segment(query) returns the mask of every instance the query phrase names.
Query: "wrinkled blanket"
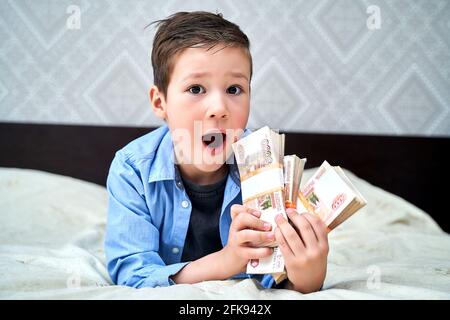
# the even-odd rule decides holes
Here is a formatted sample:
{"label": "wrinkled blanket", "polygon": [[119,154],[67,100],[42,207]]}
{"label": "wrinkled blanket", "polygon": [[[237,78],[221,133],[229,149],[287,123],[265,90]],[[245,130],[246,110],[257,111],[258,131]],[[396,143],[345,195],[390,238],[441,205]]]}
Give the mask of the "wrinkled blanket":
{"label": "wrinkled blanket", "polygon": [[[345,170],[350,179],[366,198],[369,204],[329,234],[330,251],[327,276],[322,291],[306,294],[282,289],[264,289],[254,280],[209,281],[191,285],[175,285],[170,287],[137,289],[113,285],[106,270],[103,244],[106,220],[107,194],[104,187],[72,178],[35,170],[0,168],[0,298],[5,299],[450,299],[450,236],[441,230],[429,215],[401,198],[379,188]],[[303,179],[307,179],[316,169],[305,170]]]}

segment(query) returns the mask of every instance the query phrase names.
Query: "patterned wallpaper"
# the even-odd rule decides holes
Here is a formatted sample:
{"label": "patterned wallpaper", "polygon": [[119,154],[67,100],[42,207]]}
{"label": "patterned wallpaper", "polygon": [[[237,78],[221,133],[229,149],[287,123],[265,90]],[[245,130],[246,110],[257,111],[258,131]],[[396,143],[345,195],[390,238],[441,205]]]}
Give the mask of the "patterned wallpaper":
{"label": "patterned wallpaper", "polygon": [[299,131],[436,136],[450,136],[450,0],[291,0],[180,1],[154,0],[0,0],[0,121],[51,123],[142,126],[154,126],[162,124],[151,112],[147,91],[152,82],[150,54],[154,29],[143,29],[150,21],[163,18],[177,11],[204,10],[223,13],[224,17],[238,24],[251,40],[254,63],[254,77],[252,83],[252,109],[248,127],[255,128],[265,125],[289,131]]}

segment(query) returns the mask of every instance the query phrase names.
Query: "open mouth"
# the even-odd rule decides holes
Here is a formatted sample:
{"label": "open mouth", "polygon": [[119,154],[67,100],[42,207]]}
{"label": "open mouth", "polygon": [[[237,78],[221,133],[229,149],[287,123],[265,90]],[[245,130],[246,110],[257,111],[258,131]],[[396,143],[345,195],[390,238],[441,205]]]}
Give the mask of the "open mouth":
{"label": "open mouth", "polygon": [[225,133],[217,132],[211,132],[213,133],[208,133],[203,135],[202,138],[203,145],[212,152],[216,153],[221,150],[222,150],[225,144],[226,140],[226,135]]}

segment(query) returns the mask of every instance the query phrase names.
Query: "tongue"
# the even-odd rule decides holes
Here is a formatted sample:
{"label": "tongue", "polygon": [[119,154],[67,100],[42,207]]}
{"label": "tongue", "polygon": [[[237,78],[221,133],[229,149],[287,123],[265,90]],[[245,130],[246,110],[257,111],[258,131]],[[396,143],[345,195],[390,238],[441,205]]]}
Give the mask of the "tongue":
{"label": "tongue", "polygon": [[216,148],[222,145],[224,141],[223,135],[219,133],[215,134],[208,134],[203,136],[203,141],[207,147],[212,148]]}

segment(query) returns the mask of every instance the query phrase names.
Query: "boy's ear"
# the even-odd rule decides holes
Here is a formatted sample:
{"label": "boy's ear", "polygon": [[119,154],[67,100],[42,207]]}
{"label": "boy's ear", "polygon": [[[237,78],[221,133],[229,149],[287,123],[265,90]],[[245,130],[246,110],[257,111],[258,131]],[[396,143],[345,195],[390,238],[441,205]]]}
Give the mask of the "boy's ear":
{"label": "boy's ear", "polygon": [[165,98],[163,94],[159,89],[157,86],[153,85],[152,86],[149,91],[149,96],[152,106],[153,111],[155,115],[164,120],[166,119],[167,112],[166,109],[166,103]]}

